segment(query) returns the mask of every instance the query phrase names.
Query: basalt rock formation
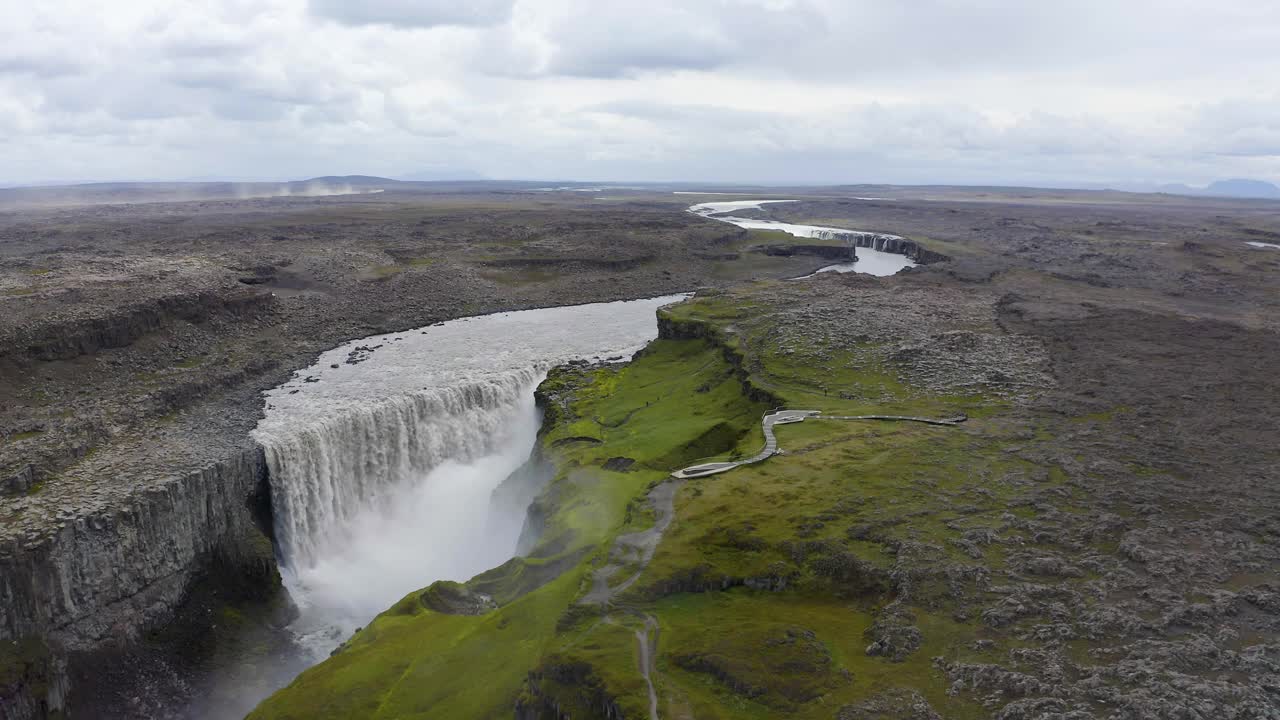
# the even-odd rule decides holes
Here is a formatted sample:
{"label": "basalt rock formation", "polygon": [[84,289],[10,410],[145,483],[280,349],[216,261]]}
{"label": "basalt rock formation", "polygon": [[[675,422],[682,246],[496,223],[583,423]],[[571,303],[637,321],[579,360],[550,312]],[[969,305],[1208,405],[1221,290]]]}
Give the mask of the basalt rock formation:
{"label": "basalt rock formation", "polygon": [[55,534],[33,539],[10,537],[0,549],[0,669],[0,704],[7,708],[5,717],[20,720],[79,710],[67,706],[67,667],[79,655],[109,646],[126,647],[137,640],[141,632],[169,621],[196,582],[214,572],[266,590],[280,586],[270,538],[271,516],[265,460],[261,450],[252,446],[225,460],[135,496],[130,502],[72,518]]}

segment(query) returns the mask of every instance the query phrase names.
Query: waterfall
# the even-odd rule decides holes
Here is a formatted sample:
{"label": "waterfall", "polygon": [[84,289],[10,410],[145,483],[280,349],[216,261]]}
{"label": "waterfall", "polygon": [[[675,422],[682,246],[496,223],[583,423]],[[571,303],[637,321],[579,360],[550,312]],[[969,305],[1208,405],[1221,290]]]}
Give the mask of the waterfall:
{"label": "waterfall", "polygon": [[267,408],[253,436],[263,446],[269,470],[278,550],[285,582],[301,613],[291,628],[314,658],[322,658],[356,628],[410,592],[440,579],[464,581],[514,556],[536,479],[520,477],[495,498],[495,491],[530,459],[540,421],[532,393],[551,366],[573,360],[623,360],[657,336],[655,309],[686,296],[669,297],[523,311],[466,318],[352,342],[322,354],[316,364],[266,394]]}
{"label": "waterfall", "polygon": [[521,402],[528,398],[546,370],[526,367],[496,377],[385,399],[367,406],[356,407],[280,436],[259,435],[269,465],[277,539],[283,564],[294,569],[311,566],[332,547],[348,542],[347,529],[357,514],[373,509],[381,511],[399,484],[419,480],[446,461],[466,463],[491,454],[507,440],[506,428]]}
{"label": "waterfall", "polygon": [[[747,209],[760,210],[764,203],[796,202],[791,200],[743,200],[739,201],[720,201],[695,204],[687,210],[698,215],[747,229],[778,230],[803,238],[852,241],[858,248],[868,248],[868,252],[859,254],[858,262],[830,265],[817,271],[855,272],[881,276],[891,275],[916,264],[908,255],[915,250],[915,245],[900,236],[837,228],[786,223],[773,220],[737,217],[728,213]],[[805,279],[818,273],[814,273],[795,279]]]}

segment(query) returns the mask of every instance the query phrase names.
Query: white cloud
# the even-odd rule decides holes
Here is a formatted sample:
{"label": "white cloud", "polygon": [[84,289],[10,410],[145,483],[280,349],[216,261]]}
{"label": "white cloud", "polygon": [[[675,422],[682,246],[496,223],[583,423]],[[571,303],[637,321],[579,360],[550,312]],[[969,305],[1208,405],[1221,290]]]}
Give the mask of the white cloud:
{"label": "white cloud", "polygon": [[314,15],[351,25],[371,25],[376,24],[411,27],[428,27],[448,25],[477,26],[498,24],[510,17],[515,0],[362,0],[355,2],[348,0],[309,0],[309,9]]}
{"label": "white cloud", "polygon": [[779,181],[1014,182],[1150,180],[1200,182],[1244,173],[1280,180],[1280,100],[1272,79],[1280,75],[1280,7],[1251,0],[1147,0],[1056,3],[1015,0],[647,0],[535,0],[338,2],[334,0],[123,0],[101,8],[69,0],[13,6],[0,26],[0,127],[7,144],[0,180],[151,178],[202,175],[288,176],[356,172],[394,175],[442,165],[472,169],[494,177]]}

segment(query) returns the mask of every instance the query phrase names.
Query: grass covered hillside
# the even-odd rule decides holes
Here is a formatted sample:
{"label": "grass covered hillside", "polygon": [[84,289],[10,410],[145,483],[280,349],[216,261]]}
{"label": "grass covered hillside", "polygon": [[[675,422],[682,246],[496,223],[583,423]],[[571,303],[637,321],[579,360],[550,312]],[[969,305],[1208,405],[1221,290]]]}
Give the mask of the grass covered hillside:
{"label": "grass covered hillside", "polygon": [[[893,279],[825,276],[802,282],[765,282],[705,295],[660,311],[661,337],[624,367],[557,369],[538,390],[547,415],[539,453],[557,473],[533,508],[543,530],[532,552],[463,584],[439,583],[403,598],[321,664],[263,703],[251,718],[840,718],[1020,718],[1084,708],[1130,717],[1217,693],[1246,711],[1259,697],[1226,687],[1233,681],[1162,638],[1172,609],[1205,606],[1196,623],[1235,622],[1213,604],[1227,600],[1209,580],[1185,569],[1184,596],[1140,595],[1155,556],[1133,550],[1144,510],[1104,488],[1172,472],[1124,440],[1133,407],[1081,395],[1051,361],[1054,340],[1029,318],[1014,322],[1010,299],[995,288],[953,288],[910,273]],[[816,419],[775,428],[783,454],[719,475],[679,482],[667,474],[696,461],[752,456],[762,445],[761,415],[778,406],[841,415],[967,416],[955,427],[893,421]],[[1266,662],[1242,632],[1228,651],[1239,672]],[[1236,580],[1232,596],[1261,602],[1254,581]],[[497,608],[470,600],[488,594]]]}

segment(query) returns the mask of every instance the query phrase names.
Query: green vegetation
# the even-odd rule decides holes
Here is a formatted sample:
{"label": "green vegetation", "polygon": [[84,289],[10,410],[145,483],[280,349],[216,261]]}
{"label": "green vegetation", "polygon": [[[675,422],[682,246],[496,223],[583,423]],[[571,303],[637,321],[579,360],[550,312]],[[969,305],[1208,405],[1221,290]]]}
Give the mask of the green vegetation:
{"label": "green vegetation", "polygon": [[378,265],[367,268],[363,275],[369,279],[385,279],[395,275],[405,270],[404,266],[393,264],[391,265]]}
{"label": "green vegetation", "polygon": [[430,266],[437,262],[437,258],[425,257],[411,257],[398,260],[393,264],[369,266],[360,273],[361,278],[367,280],[385,280],[413,268]]}
{"label": "green vegetation", "polygon": [[560,273],[553,270],[530,268],[523,268],[519,269],[491,269],[483,270],[478,273],[482,278],[492,281],[501,285],[512,286],[528,285],[551,282],[560,277]]}
{"label": "green vegetation", "polygon": [[[949,717],[982,717],[986,711],[969,699],[947,696],[949,682],[931,659],[972,662],[1019,645],[1012,629],[996,630],[956,607],[975,587],[948,571],[971,565],[976,551],[990,567],[1005,564],[1002,546],[977,547],[960,539],[966,531],[995,528],[1002,513],[1018,504],[1015,489],[1037,469],[1003,452],[1002,402],[976,395],[934,396],[904,384],[889,368],[866,362],[860,349],[813,345],[814,354],[789,352],[752,295],[759,287],[696,299],[660,313],[663,335],[625,368],[558,368],[538,390],[547,415],[541,445],[559,474],[536,504],[546,519],[540,543],[527,558],[517,558],[460,586],[440,584],[405,597],[318,666],[261,705],[251,718],[392,717],[498,717],[519,706],[535,716],[551,707],[575,717],[645,717],[649,707],[636,634],[657,638],[653,675],[663,717],[732,718],[773,717],[832,718],[841,707],[902,687],[917,692]],[[777,428],[784,456],[682,485],[675,498],[675,517],[647,567],[630,560],[607,580],[611,588],[636,575],[608,609],[579,605],[618,536],[653,524],[647,493],[672,470],[709,456],[751,455],[761,447],[760,415],[778,405],[848,414],[970,415],[971,422],[952,428],[911,423],[816,420]],[[484,615],[449,615],[428,608],[467,591],[488,593],[501,607]],[[868,648],[887,634],[916,639],[874,655]],[[607,460],[633,459],[626,471],[604,470]],[[1061,473],[1043,473],[1041,487],[1062,486]]]}
{"label": "green vegetation", "polygon": [[30,430],[14,433],[7,436],[6,440],[10,442],[17,442],[37,437],[43,433],[43,430],[39,429]]}

